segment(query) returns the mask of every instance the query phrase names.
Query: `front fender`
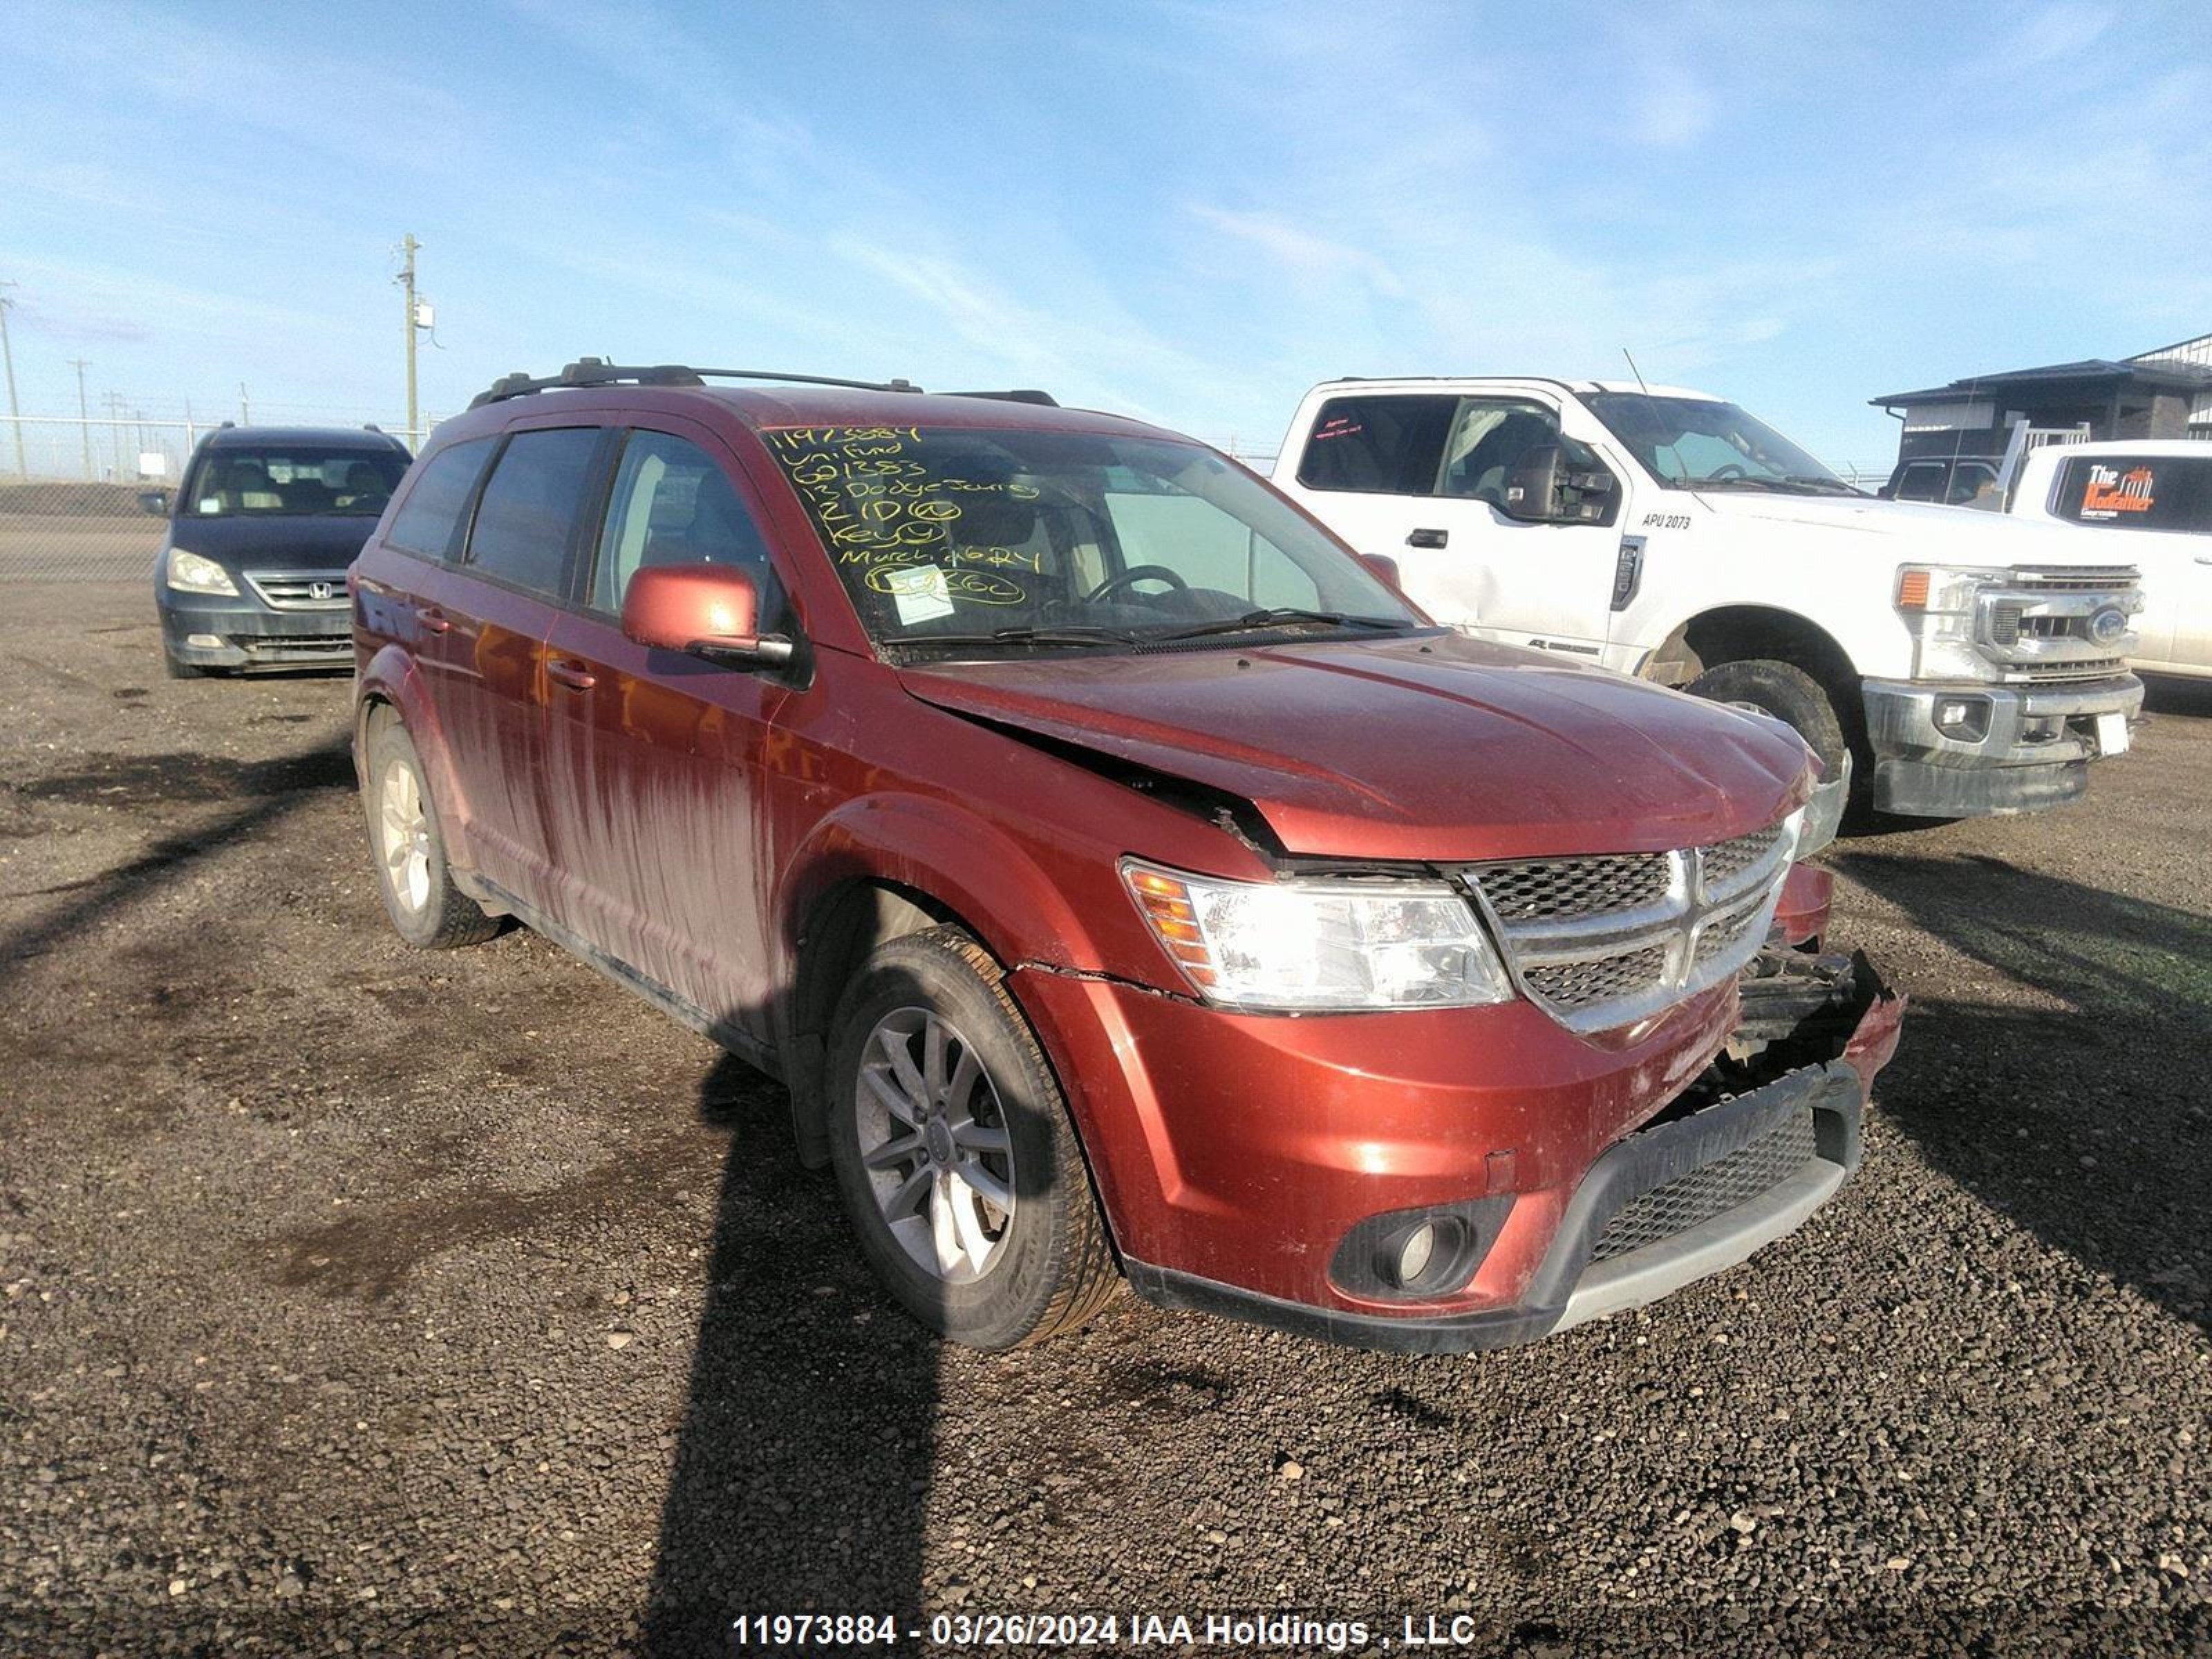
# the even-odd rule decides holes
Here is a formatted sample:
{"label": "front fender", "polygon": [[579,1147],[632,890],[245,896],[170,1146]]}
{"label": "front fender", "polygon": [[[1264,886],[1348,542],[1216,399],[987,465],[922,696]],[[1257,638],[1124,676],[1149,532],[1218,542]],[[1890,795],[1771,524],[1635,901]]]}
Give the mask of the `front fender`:
{"label": "front fender", "polygon": [[777,907],[780,938],[796,942],[819,903],[838,887],[855,879],[885,882],[928,896],[960,915],[994,957],[1008,968],[1027,961],[1083,970],[1100,966],[1091,936],[1062,886],[1047,875],[1027,850],[993,821],[943,799],[916,794],[882,794],[850,800],[816,824],[788,864]]}

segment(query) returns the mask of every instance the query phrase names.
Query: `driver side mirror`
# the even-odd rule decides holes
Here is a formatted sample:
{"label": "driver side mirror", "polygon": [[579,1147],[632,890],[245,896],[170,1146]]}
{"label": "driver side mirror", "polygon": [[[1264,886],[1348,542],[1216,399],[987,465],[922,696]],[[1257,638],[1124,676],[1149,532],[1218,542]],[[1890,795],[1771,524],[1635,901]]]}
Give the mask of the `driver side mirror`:
{"label": "driver side mirror", "polygon": [[1562,447],[1546,443],[1526,451],[1509,476],[1504,487],[1501,510],[1509,517],[1522,522],[1561,524],[1601,523],[1608,519],[1616,480],[1604,469],[1571,469]]}
{"label": "driver side mirror", "polygon": [[167,489],[155,489],[137,492],[137,499],[143,510],[150,515],[167,518],[170,512],[170,496]]}
{"label": "driver side mirror", "polygon": [[622,605],[621,629],[624,635],[640,645],[687,653],[738,668],[782,667],[792,661],[797,647],[789,637],[758,633],[758,590],[750,574],[727,566],[698,563],[644,568],[631,576]]}

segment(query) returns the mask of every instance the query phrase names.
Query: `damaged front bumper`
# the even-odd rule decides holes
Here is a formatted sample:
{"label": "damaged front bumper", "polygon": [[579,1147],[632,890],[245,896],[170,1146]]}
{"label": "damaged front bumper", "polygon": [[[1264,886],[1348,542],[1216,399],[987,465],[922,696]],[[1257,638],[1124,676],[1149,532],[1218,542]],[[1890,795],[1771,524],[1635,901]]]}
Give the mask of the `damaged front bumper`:
{"label": "damaged front bumper", "polygon": [[[1874,1078],[1894,1052],[1905,999],[1885,986],[1863,955],[1848,959],[1769,949],[1747,970],[1741,988],[1745,1016],[1722,1055],[1661,1114],[1600,1154],[1568,1197],[1551,1243],[1517,1304],[1465,1312],[1398,1314],[1307,1305],[1134,1261],[1124,1262],[1133,1287],[1152,1302],[1236,1317],[1352,1346],[1413,1353],[1463,1352],[1529,1342],[1592,1319],[1644,1304],[1735,1264],[1795,1230],[1833,1194],[1860,1162],[1862,1115]],[[1517,1195],[1487,1222],[1495,1238]]]}

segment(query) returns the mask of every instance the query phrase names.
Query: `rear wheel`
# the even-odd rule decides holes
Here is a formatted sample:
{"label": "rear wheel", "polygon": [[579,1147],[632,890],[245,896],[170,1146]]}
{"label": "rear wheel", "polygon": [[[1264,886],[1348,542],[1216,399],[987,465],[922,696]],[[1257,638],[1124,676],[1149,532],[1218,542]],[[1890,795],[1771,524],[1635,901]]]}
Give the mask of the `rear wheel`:
{"label": "rear wheel", "polygon": [[442,836],[418,754],[398,717],[381,711],[371,717],[364,744],[362,790],[369,842],[386,908],[396,930],[408,944],[420,949],[444,949],[478,943],[495,936],[501,924],[456,887],[447,861]]}
{"label": "rear wheel", "polygon": [[1821,761],[1826,778],[1838,777],[1850,750],[1838,708],[1820,681],[1792,665],[1772,659],[1747,659],[1723,664],[1700,675],[1685,688],[1691,694],[1722,702],[1749,705],[1784,721],[1796,730]]}
{"label": "rear wheel", "polygon": [[847,992],[833,1029],[830,1075],[831,1152],[841,1194],[869,1262],[902,1306],[927,1328],[968,1346],[1003,1350],[1040,1340],[1085,1322],[1108,1301],[1120,1281],[1063,1097],[1031,1030],[1004,988],[998,964],[964,932],[941,927],[887,942],[870,957]]}

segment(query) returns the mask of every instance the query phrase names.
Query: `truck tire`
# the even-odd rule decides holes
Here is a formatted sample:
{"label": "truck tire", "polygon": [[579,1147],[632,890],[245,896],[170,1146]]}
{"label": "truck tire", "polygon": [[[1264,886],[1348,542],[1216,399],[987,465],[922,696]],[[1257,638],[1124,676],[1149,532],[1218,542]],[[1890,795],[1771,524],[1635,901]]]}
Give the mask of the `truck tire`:
{"label": "truck tire", "polygon": [[889,940],[872,954],[849,984],[832,1026],[828,1075],[830,1139],[837,1184],[866,1258],[896,1299],[917,1321],[950,1340],[982,1350],[1005,1350],[1036,1342],[1085,1322],[1114,1296],[1120,1277],[1061,1091],[1030,1028],[1006,989],[998,963],[963,930],[944,927]]}
{"label": "truck tire", "polygon": [[1802,670],[1789,664],[1771,659],[1747,659],[1723,664],[1705,672],[1685,687],[1690,694],[1721,702],[1748,704],[1790,725],[1820,759],[1826,777],[1836,777],[1850,750],[1839,712],[1826,689]]}
{"label": "truck tire", "polygon": [[446,855],[441,830],[417,752],[398,718],[380,710],[370,716],[365,734],[361,786],[368,841],[380,893],[394,928],[406,943],[418,949],[448,949],[480,943],[495,935],[503,926],[455,886]]}

